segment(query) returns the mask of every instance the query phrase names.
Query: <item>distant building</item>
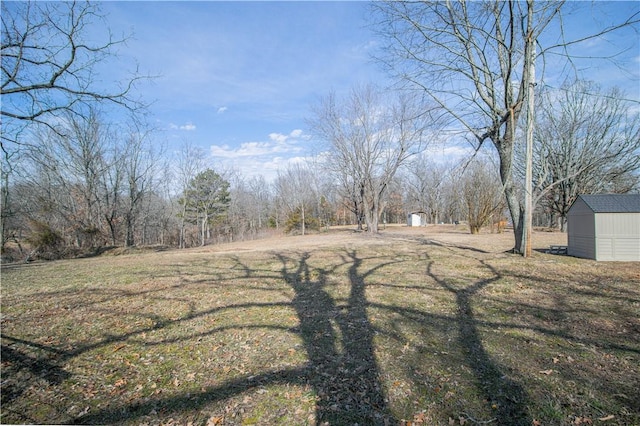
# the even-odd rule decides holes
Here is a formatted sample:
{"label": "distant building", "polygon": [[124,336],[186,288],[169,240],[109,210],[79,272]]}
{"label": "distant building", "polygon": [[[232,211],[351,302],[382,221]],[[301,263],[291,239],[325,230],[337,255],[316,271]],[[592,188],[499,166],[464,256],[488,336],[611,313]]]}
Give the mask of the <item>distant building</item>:
{"label": "distant building", "polygon": [[413,227],[417,227],[426,225],[426,213],[418,211],[419,212],[412,212],[408,214],[407,221],[407,226]]}
{"label": "distant building", "polygon": [[568,235],[568,244],[567,253],[573,256],[605,261],[640,261],[640,194],[603,194],[601,195],[580,195],[572,205],[567,215]]}

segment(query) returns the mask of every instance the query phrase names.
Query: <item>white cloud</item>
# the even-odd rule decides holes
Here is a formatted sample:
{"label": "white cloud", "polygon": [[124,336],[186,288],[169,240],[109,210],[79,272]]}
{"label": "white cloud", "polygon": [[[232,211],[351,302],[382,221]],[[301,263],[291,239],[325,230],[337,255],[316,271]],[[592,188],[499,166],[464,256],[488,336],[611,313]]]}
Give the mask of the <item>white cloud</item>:
{"label": "white cloud", "polygon": [[285,135],[278,133],[272,133],[270,134],[269,135],[269,139],[279,144],[281,144],[285,143],[288,137]]}
{"label": "white cloud", "polygon": [[196,130],[196,126],[192,123],[188,122],[183,125],[177,125],[173,123],[169,123],[169,129],[174,130],[192,131]]}
{"label": "white cloud", "polygon": [[304,149],[299,143],[311,138],[300,129],[296,129],[288,134],[274,132],[267,135],[267,140],[259,141],[243,142],[236,146],[225,145],[211,145],[210,151],[213,158],[223,159],[226,164],[240,171],[243,176],[249,177],[263,175],[267,180],[271,180],[277,176],[278,170],[284,170],[289,164],[301,161],[306,157],[301,156]]}
{"label": "white cloud", "polygon": [[258,157],[284,151],[279,145],[274,145],[267,142],[245,142],[236,147],[233,148],[228,145],[212,145],[210,149],[213,156],[216,157],[229,158],[229,159],[245,157]]}
{"label": "white cloud", "polygon": [[227,111],[228,107],[224,106],[220,107],[219,107],[217,111],[217,114],[222,114]]}
{"label": "white cloud", "polygon": [[297,129],[291,132],[287,135],[273,132],[268,135],[268,141],[260,141],[244,142],[233,148],[227,144],[223,145],[212,145],[210,148],[211,154],[215,157],[220,157],[229,159],[247,157],[260,157],[274,155],[296,154],[300,152],[304,149],[297,143],[301,140],[308,140],[309,136],[304,134],[303,130]]}
{"label": "white cloud", "polygon": [[285,144],[288,140],[293,139],[309,139],[309,136],[304,134],[304,132],[300,129],[296,129],[292,131],[287,135],[279,133],[273,133],[269,134],[269,139],[279,144]]}

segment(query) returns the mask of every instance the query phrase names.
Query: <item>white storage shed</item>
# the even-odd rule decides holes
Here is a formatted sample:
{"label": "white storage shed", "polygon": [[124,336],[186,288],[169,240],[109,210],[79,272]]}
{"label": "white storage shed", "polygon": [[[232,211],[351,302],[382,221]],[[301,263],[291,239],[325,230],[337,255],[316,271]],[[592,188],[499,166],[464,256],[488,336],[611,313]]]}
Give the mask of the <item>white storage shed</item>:
{"label": "white storage shed", "polygon": [[602,194],[600,195],[580,195],[572,205],[567,215],[568,235],[568,244],[567,253],[573,256],[605,261],[640,261],[640,194]]}
{"label": "white storage shed", "polygon": [[408,214],[407,219],[407,226],[412,227],[417,227],[424,226],[427,222],[422,218],[426,218],[426,214],[423,212],[413,212]]}

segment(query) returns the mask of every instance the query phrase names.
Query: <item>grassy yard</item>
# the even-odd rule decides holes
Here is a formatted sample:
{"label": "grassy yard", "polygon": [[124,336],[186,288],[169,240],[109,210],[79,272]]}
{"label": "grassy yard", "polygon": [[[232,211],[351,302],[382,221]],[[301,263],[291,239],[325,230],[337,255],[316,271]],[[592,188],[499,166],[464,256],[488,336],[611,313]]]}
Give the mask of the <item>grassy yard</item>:
{"label": "grassy yard", "polygon": [[378,238],[352,233],[336,238],[330,234],[253,243],[250,250],[238,245],[178,251],[107,254],[94,258],[8,266],[2,268],[2,396],[1,423],[168,424],[219,425],[235,424],[330,425],[408,424],[443,425],[640,425],[640,263],[603,263],[537,252],[526,260],[503,251],[504,236],[485,234],[467,242],[441,235],[384,231]]}

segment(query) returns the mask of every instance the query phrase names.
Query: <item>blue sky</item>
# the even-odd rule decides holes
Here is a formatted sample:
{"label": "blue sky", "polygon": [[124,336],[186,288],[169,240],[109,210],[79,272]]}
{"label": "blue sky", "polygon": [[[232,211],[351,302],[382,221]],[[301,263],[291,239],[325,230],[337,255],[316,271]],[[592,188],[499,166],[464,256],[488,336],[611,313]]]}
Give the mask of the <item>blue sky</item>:
{"label": "blue sky", "polygon": [[311,105],[331,91],[346,92],[355,84],[384,80],[383,72],[370,60],[370,50],[374,45],[374,37],[366,27],[367,4],[363,2],[130,2],[102,4],[113,33],[133,33],[133,38],[121,52],[123,59],[136,58],[141,71],[159,76],[142,88],[145,99],[155,101],[151,108],[155,125],[163,130],[171,150],[186,140],[205,148],[212,154],[215,163],[237,167],[246,175],[267,174],[273,175],[293,158],[314,155],[314,149],[305,124]]}
{"label": "blue sky", "polygon": [[[365,2],[104,2],[101,7],[114,34],[133,34],[133,38],[120,51],[123,60],[136,59],[141,72],[159,76],[139,88],[145,100],[154,102],[151,108],[152,122],[162,133],[171,151],[177,149],[182,142],[189,141],[204,148],[213,156],[213,167],[234,167],[247,176],[260,175],[272,177],[289,162],[317,154],[316,146],[310,138],[305,120],[310,114],[310,106],[332,91],[341,95],[357,84],[376,82],[384,86],[389,83],[382,71],[370,58],[378,42],[368,25],[369,5]],[[628,31],[618,36],[591,42],[581,48],[593,55],[610,52],[623,45],[630,48],[622,58],[630,72],[625,74],[608,62],[583,61],[580,66],[589,78],[624,87],[631,99],[640,100],[640,49],[637,34]],[[640,9],[639,2],[591,4],[575,3],[582,12],[567,16],[567,22],[576,34],[592,29],[595,19],[605,25],[607,21]],[[545,81],[555,85],[554,75],[547,70]]]}

